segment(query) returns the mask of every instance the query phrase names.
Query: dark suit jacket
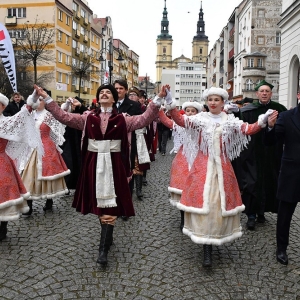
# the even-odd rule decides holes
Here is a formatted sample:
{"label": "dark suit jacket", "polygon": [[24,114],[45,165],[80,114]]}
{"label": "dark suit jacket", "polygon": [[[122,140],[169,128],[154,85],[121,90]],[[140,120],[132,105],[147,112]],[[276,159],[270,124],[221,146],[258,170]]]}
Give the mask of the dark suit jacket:
{"label": "dark suit jacket", "polygon": [[19,103],[19,109],[15,101],[13,101],[9,102],[9,103],[3,112],[3,115],[6,116],[12,116],[19,112],[21,109],[21,108],[25,103],[24,99],[23,101],[22,99]]}
{"label": "dark suit jacket", "polygon": [[300,104],[296,108],[280,113],[279,117],[274,128],[270,131],[266,130],[265,141],[267,145],[275,143],[284,143],[284,148],[282,158],[278,184],[277,196],[279,200],[293,203],[300,202]]}
{"label": "dark suit jacket", "polygon": [[133,115],[138,115],[142,114],[141,106],[139,102],[137,102],[130,100],[126,95],[125,98],[123,102],[118,109],[118,112],[121,113],[126,113],[132,116]]}

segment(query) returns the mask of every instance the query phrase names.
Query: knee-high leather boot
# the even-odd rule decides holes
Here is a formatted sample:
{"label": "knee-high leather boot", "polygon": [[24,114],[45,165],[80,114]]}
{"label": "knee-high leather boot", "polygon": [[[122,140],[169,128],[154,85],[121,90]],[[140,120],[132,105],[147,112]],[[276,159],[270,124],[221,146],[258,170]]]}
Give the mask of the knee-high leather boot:
{"label": "knee-high leather boot", "polygon": [[29,208],[29,211],[26,213],[21,214],[24,216],[30,216],[32,214],[33,210],[32,205],[33,207],[33,201],[31,200],[27,200],[27,204]]}
{"label": "knee-high leather boot", "polygon": [[1,241],[6,238],[7,232],[7,226],[8,222],[6,221],[1,221],[0,230],[0,241]]}
{"label": "knee-high leather boot", "polygon": [[203,267],[211,267],[212,265],[212,245],[203,245]]}
{"label": "knee-high leather boot", "polygon": [[135,175],[136,190],[136,194],[140,201],[141,199],[142,201],[143,196],[142,189],[142,183],[143,179],[142,175]]}
{"label": "knee-high leather boot", "polygon": [[97,261],[97,263],[102,264],[100,265],[106,266],[108,261],[107,258],[108,252],[112,243],[113,237],[113,230],[114,226],[109,224],[101,224],[101,236],[99,248],[99,255]]}

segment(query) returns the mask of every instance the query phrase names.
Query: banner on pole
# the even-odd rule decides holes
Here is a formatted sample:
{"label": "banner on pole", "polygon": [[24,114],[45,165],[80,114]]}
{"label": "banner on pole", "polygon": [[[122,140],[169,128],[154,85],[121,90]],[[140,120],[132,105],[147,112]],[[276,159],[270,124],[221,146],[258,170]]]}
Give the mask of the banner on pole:
{"label": "banner on pole", "polygon": [[16,71],[15,68],[15,59],[13,47],[10,36],[6,28],[3,24],[0,23],[0,57],[2,61],[3,65],[5,69],[11,85],[14,92],[17,92]]}
{"label": "banner on pole", "polygon": [[109,80],[108,81],[109,73],[109,68],[107,65],[103,78],[103,83],[106,84],[107,84]]}

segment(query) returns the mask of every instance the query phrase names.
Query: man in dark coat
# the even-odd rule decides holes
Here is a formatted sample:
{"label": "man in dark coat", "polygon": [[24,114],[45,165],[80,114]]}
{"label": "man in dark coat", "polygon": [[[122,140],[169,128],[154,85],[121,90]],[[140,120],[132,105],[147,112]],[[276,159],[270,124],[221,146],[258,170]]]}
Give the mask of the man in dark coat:
{"label": "man in dark coat", "polygon": [[[266,147],[263,142],[263,130],[255,135],[251,136],[251,140],[246,149],[241,154],[237,162],[240,166],[241,177],[239,181],[242,192],[242,199],[245,206],[245,213],[248,215],[247,228],[251,230],[255,230],[256,221],[263,224],[265,220],[264,212],[270,212],[277,213],[278,205],[276,198],[277,183],[280,165],[280,161],[282,153],[282,145],[278,144]],[[287,110],[284,106],[271,100],[273,85],[263,80],[255,88],[258,99],[258,103],[251,103],[241,109],[241,117],[244,122],[254,123],[258,120],[258,116],[265,113],[269,109],[277,110],[279,113]]]}
{"label": "man in dark coat", "polygon": [[[142,114],[141,107],[140,103],[130,100],[127,95],[128,89],[128,84],[126,80],[122,79],[119,79],[114,81],[114,86],[118,93],[118,101],[116,104],[118,111],[118,113],[127,113],[127,114],[132,116],[134,115],[138,115]],[[130,155],[131,169],[132,171],[135,165],[135,157],[137,153],[136,146],[136,136],[134,132],[130,133],[129,134],[129,141],[131,150]],[[129,183],[129,186],[131,194],[132,195],[133,193],[134,179],[133,177]],[[124,219],[122,220],[126,220],[129,218],[125,217],[121,217]]]}
{"label": "man in dark coat", "polygon": [[25,102],[22,98],[21,94],[18,92],[14,92],[12,96],[12,99],[6,107],[4,111],[3,110],[3,115],[6,116],[12,116],[19,112],[21,109],[21,108],[25,103]]}
{"label": "man in dark coat", "polygon": [[300,200],[300,117],[300,102],[297,107],[280,114],[274,129],[272,124],[268,123],[269,129],[265,131],[266,133],[266,137],[265,141],[268,145],[273,144],[276,142],[280,144],[284,143],[284,148],[281,163],[281,167],[278,182],[277,197],[279,201],[276,236],[277,240],[277,250],[276,255],[277,259],[281,264],[288,265],[288,257],[286,252],[289,240],[290,223],[297,204]]}

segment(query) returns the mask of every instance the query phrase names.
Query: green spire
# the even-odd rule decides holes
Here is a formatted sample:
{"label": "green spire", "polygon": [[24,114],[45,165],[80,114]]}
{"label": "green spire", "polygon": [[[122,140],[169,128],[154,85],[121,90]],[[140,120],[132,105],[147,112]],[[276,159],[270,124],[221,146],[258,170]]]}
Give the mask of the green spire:
{"label": "green spire", "polygon": [[161,33],[162,34],[158,35],[158,39],[171,39],[172,37],[169,33],[169,27],[168,14],[166,4],[166,0],[163,1],[165,1],[165,5],[163,13],[163,17],[161,23]]}

